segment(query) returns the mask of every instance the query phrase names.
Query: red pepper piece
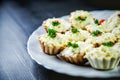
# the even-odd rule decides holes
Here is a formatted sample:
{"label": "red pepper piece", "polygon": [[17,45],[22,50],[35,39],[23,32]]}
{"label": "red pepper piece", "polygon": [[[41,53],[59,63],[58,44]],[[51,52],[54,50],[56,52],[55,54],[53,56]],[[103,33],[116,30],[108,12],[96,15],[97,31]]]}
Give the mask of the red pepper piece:
{"label": "red pepper piece", "polygon": [[120,14],[118,14],[119,19],[120,18]]}
{"label": "red pepper piece", "polygon": [[81,19],[84,19],[84,16],[80,16]]}
{"label": "red pepper piece", "polygon": [[100,21],[99,19],[99,24],[102,24],[105,20],[106,19],[101,19]]}

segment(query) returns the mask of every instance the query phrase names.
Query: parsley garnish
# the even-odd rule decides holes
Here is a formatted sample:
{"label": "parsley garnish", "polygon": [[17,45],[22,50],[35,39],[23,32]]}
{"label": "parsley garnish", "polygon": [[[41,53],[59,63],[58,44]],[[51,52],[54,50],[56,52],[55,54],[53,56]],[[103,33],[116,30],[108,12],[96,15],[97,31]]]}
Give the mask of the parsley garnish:
{"label": "parsley garnish", "polygon": [[79,44],[68,42],[68,45],[66,46],[71,47],[72,46],[74,48],[80,47],[77,45]]}
{"label": "parsley garnish", "polygon": [[84,21],[88,18],[85,16],[86,17],[80,16],[79,16],[78,15],[77,20]]}
{"label": "parsley garnish", "polygon": [[57,21],[53,21],[52,24],[54,26],[58,26],[60,23]]}
{"label": "parsley garnish", "polygon": [[95,19],[94,23],[98,25],[100,25],[99,20]]}
{"label": "parsley garnish", "polygon": [[73,42],[72,47],[75,48],[79,47],[78,44],[74,43]]}
{"label": "parsley garnish", "polygon": [[104,44],[102,45],[109,47],[113,46],[113,43],[111,42],[105,42],[101,44]]}
{"label": "parsley garnish", "polygon": [[48,36],[50,36],[52,38],[56,37],[56,30],[52,29],[48,29]]}
{"label": "parsley garnish", "polygon": [[69,47],[72,46],[72,43],[70,42],[69,41],[67,46]]}
{"label": "parsley garnish", "polygon": [[97,19],[94,21],[94,23],[99,25],[99,23]]}
{"label": "parsley garnish", "polygon": [[71,31],[72,33],[76,33],[80,31],[76,28],[72,28]]}
{"label": "parsley garnish", "polygon": [[102,32],[98,30],[95,31],[94,30],[91,34],[93,35],[91,36],[96,36],[100,34],[102,34]]}

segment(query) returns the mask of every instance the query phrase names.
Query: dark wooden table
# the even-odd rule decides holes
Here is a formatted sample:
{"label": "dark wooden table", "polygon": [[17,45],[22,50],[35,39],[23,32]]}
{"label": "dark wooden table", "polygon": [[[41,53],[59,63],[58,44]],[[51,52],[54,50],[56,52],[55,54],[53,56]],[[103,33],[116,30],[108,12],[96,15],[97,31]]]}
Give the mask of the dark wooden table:
{"label": "dark wooden table", "polygon": [[[19,1],[19,3],[17,2],[5,2],[0,5],[0,80],[86,80],[88,79],[81,76],[82,77],[74,77],[58,73],[55,72],[50,70],[45,69],[44,67],[38,64],[30,58],[30,57],[27,52],[26,45],[28,39],[32,32],[36,29],[41,25],[43,20],[50,17],[59,17],[65,15],[67,15],[72,11],[79,9],[90,10],[94,10],[99,9],[101,8],[97,8],[89,6],[84,3],[79,1],[80,0],[76,0],[76,3],[74,0],[70,1],[66,0],[68,1],[57,1],[55,2],[51,1],[46,2],[44,1],[40,2],[40,1],[29,2],[25,2],[23,3]],[[120,80],[120,78],[112,78],[109,80]],[[95,80],[102,80],[100,79],[94,79]],[[94,80],[92,79],[90,79],[90,80]],[[25,0],[21,0],[23,1]]]}

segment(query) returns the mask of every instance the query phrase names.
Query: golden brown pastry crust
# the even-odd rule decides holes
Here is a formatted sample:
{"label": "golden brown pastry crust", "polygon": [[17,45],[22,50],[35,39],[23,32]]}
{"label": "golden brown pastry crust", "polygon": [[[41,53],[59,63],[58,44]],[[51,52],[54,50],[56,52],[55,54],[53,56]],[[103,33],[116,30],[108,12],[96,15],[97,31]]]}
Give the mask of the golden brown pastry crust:
{"label": "golden brown pastry crust", "polygon": [[47,45],[45,45],[45,43],[39,40],[39,42],[41,46],[42,51],[47,54],[51,55],[55,55],[59,53],[60,51],[64,49],[64,47],[58,47],[56,46],[50,47]]}
{"label": "golden brown pastry crust", "polygon": [[75,64],[83,64],[87,62],[87,59],[84,59],[84,55],[86,54],[78,54],[75,56],[70,56],[66,57],[68,56],[63,56],[62,54],[58,54],[57,57],[64,61],[65,61]]}

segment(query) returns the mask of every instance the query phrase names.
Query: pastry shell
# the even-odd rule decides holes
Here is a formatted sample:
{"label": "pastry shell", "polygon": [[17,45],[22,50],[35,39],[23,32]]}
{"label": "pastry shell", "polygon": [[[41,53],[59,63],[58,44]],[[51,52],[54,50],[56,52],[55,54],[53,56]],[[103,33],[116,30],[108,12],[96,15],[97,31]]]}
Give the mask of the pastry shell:
{"label": "pastry shell", "polygon": [[120,60],[119,56],[118,58],[100,58],[90,57],[91,56],[87,57],[88,60],[92,67],[96,69],[107,70],[113,69],[118,66]]}
{"label": "pastry shell", "polygon": [[85,59],[84,58],[84,54],[79,54],[71,56],[65,56],[61,54],[58,54],[57,57],[64,61],[65,61],[75,64],[84,64],[84,63],[88,61]]}
{"label": "pastry shell", "polygon": [[64,49],[64,47],[58,47],[54,45],[51,47],[47,45],[45,45],[45,43],[39,40],[39,42],[41,46],[42,51],[47,54],[50,55],[55,55],[59,53],[60,51]]}

